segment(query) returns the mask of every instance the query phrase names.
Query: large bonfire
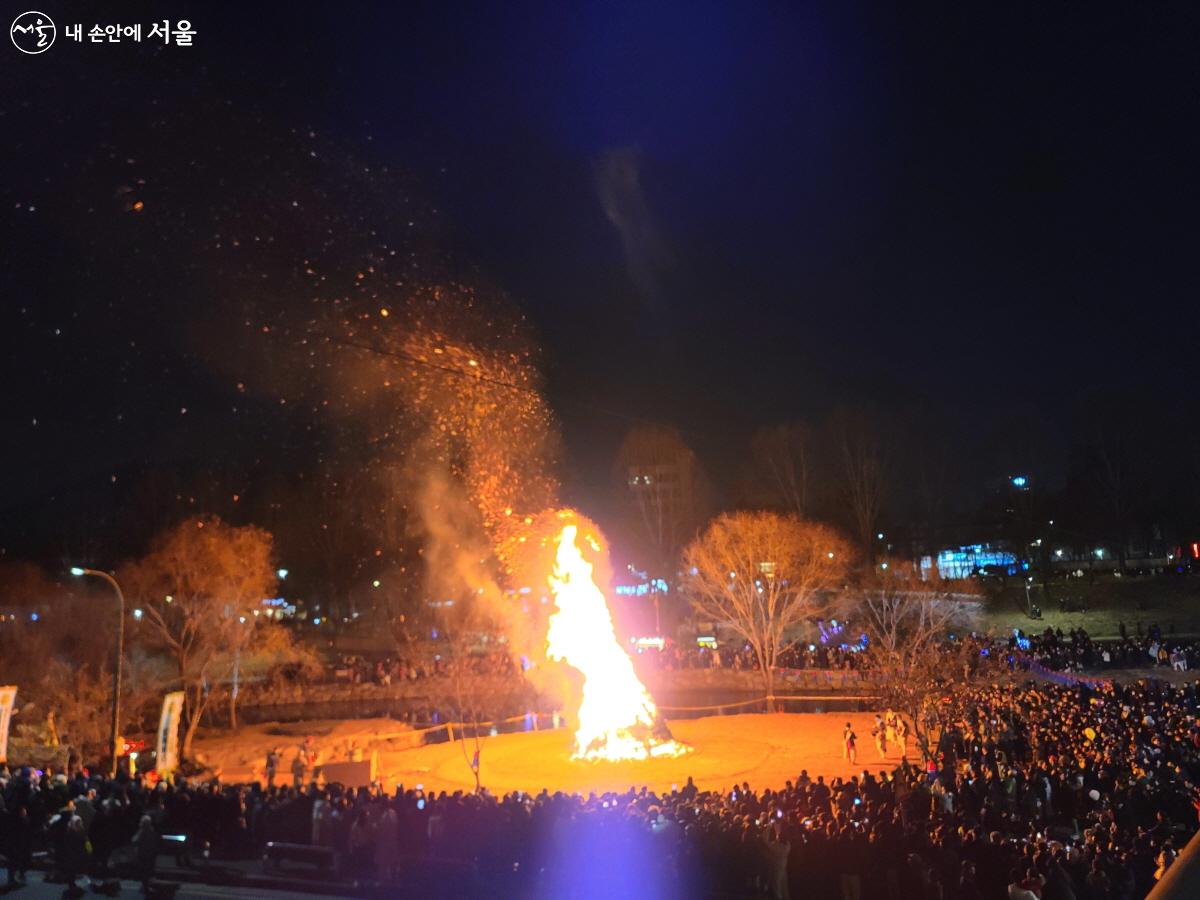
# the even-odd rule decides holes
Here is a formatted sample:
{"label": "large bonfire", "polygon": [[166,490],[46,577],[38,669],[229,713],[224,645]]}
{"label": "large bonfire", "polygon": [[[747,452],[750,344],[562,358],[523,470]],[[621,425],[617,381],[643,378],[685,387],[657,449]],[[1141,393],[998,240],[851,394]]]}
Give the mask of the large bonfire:
{"label": "large bonfire", "polygon": [[[594,565],[586,559],[580,541],[585,541],[596,554],[603,551],[598,535],[580,532],[578,523],[564,524],[557,535],[554,568],[548,579],[557,610],[550,617],[546,637],[546,652],[549,659],[562,661],[579,671],[584,681],[576,719],[574,759],[611,761],[680,755],[688,749],[672,739],[653,702],[616,637],[605,596],[593,578]],[[559,518],[573,518],[566,512],[557,514]]]}
{"label": "large bonfire", "polygon": [[[473,291],[459,287],[418,292],[375,333],[392,353],[370,359],[383,369],[373,377],[398,388],[409,413],[426,423],[418,462],[411,466],[422,484],[420,514],[431,536],[427,560],[433,567],[432,576],[448,594],[463,587],[503,623],[514,652],[574,668],[569,708],[575,708],[575,759],[620,760],[679,755],[689,748],[673,740],[616,636],[606,599],[595,577],[596,561],[607,559],[599,530],[575,511],[556,509],[557,482],[552,473],[559,446],[536,363],[536,353],[519,320],[506,318],[494,303],[480,304]],[[550,590],[556,606],[547,621],[535,610],[504,602],[499,580]],[[475,510],[503,579],[493,579],[485,553],[471,535],[473,526],[456,510],[455,491],[433,491],[429,486],[453,482]]]}

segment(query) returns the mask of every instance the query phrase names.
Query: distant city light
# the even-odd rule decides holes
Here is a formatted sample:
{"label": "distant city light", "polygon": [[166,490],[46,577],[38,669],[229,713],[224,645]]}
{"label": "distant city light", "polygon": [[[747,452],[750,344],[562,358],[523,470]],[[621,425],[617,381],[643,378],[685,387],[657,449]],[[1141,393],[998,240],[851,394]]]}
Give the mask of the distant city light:
{"label": "distant city light", "polygon": [[1023,475],[1015,475],[1017,476],[1012,476],[1010,480],[1013,486],[1020,488],[1027,486],[1027,478]]}
{"label": "distant city light", "polygon": [[30,619],[35,622],[39,620],[39,614],[35,612],[34,612],[30,614]]}
{"label": "distant city light", "polygon": [[277,575],[281,580],[288,578],[289,570],[286,568],[279,568],[277,571]]}
{"label": "distant city light", "polygon": [[1015,555],[1010,552],[996,549],[986,544],[973,544],[954,549],[941,550],[936,557],[928,556],[922,557],[920,567],[923,579],[928,577],[936,567],[936,576],[944,578],[968,578],[979,572],[999,570],[1009,575],[1015,575],[1019,567]]}
{"label": "distant city light", "polygon": [[79,567],[71,567],[70,574],[74,576],[81,576],[85,574],[85,570]]}
{"label": "distant city light", "polygon": [[379,588],[381,584],[380,580],[377,579],[372,582],[372,586],[375,588]]}
{"label": "distant city light", "polygon": [[1064,555],[1064,551],[1061,549],[1056,549],[1055,554],[1056,552],[1056,556],[1060,558]]}
{"label": "distant city light", "polygon": [[1103,558],[1104,552],[1103,548],[1098,548],[1094,551],[1097,558]]}
{"label": "distant city light", "polygon": [[656,578],[638,585],[615,585],[614,592],[619,595],[630,596],[643,596],[655,592],[665,593],[670,591],[666,581],[660,578]]}
{"label": "distant city light", "polygon": [[665,642],[664,638],[656,636],[649,636],[645,637],[632,637],[628,640],[639,650],[648,649],[663,650],[665,646]]}
{"label": "distant city light", "polygon": [[143,610],[140,608],[135,608],[133,611],[133,616],[136,620],[140,621],[143,616]]}

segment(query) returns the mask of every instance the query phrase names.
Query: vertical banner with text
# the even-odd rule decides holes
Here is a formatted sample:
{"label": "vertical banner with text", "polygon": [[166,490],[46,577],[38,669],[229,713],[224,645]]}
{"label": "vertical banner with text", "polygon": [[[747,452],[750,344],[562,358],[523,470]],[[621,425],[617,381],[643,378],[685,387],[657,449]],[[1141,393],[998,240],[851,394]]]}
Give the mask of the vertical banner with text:
{"label": "vertical banner with text", "polygon": [[0,763],[5,763],[7,759],[7,744],[12,711],[14,707],[17,686],[0,686]]}
{"label": "vertical banner with text", "polygon": [[178,764],[178,743],[179,727],[184,700],[184,692],[179,691],[165,694],[158,728],[155,769],[161,778],[168,778]]}

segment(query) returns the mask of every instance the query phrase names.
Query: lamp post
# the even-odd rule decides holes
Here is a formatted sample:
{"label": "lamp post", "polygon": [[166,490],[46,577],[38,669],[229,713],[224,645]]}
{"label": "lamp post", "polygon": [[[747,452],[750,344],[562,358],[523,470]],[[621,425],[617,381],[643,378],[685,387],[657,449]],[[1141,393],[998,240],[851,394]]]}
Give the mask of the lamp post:
{"label": "lamp post", "polygon": [[111,761],[110,776],[115,778],[120,754],[117,744],[120,713],[121,684],[123,660],[125,599],[119,584],[112,576],[105,572],[88,568],[73,567],[69,570],[73,576],[94,576],[107,581],[115,591],[119,604],[116,658],[113,681],[110,738]]}

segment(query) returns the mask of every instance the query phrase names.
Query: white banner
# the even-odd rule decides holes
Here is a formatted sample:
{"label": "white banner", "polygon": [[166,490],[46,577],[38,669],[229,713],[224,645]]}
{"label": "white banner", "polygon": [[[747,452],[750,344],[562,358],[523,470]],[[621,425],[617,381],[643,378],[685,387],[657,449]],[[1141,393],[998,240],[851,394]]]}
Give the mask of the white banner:
{"label": "white banner", "polygon": [[158,729],[155,768],[160,778],[167,779],[178,764],[178,732],[184,700],[184,692],[178,691],[165,694]]}
{"label": "white banner", "polygon": [[12,711],[14,707],[17,686],[0,686],[0,763],[5,763],[7,759],[7,744]]}

